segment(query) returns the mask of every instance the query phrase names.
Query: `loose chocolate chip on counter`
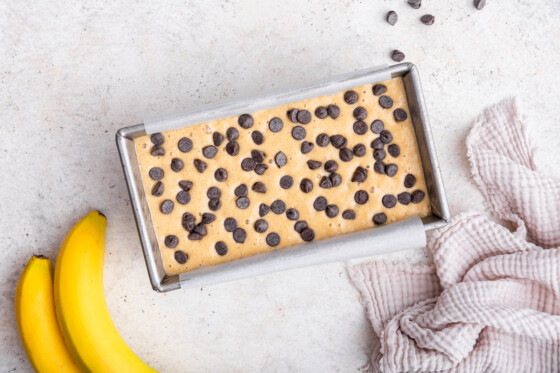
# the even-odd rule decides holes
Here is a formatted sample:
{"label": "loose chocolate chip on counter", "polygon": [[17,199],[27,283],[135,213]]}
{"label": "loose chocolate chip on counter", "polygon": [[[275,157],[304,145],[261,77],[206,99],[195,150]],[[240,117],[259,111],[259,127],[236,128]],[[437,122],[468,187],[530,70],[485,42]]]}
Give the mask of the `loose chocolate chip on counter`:
{"label": "loose chocolate chip on counter", "polygon": [[306,221],[299,221],[294,224],[294,229],[297,233],[301,233],[304,229],[308,227]]}
{"label": "loose chocolate chip on counter", "polygon": [[342,214],[343,219],[349,220],[353,220],[356,218],[356,214],[353,210],[349,209],[346,209]]}
{"label": "loose chocolate chip on counter", "polygon": [[235,141],[229,141],[226,145],[226,147],[225,148],[227,153],[232,156],[236,156],[239,152],[240,149],[239,144]]}
{"label": "loose chocolate chip on counter", "polygon": [[291,176],[287,175],[282,177],[281,178],[279,183],[282,189],[288,189],[292,187],[293,183],[293,179]]}
{"label": "loose chocolate chip on counter", "polygon": [[244,229],[240,228],[236,228],[233,233],[233,238],[235,242],[240,243],[244,243],[244,242],[246,238],[246,232]]}
{"label": "loose chocolate chip on counter", "polygon": [[158,197],[162,195],[164,190],[164,186],[162,182],[160,181],[158,181],[153,187],[151,191],[151,194],[154,196]]}
{"label": "loose chocolate chip on counter", "polygon": [[183,190],[179,192],[178,192],[176,196],[177,202],[184,205],[189,203],[191,199],[189,192]]}
{"label": "loose chocolate chip on counter", "polygon": [[336,119],[340,114],[340,109],[338,106],[334,105],[330,104],[332,105],[328,105],[327,110],[328,115],[333,119]]}
{"label": "loose chocolate chip on counter", "polygon": [[373,153],[373,158],[378,161],[382,161],[386,156],[386,152],[382,149],[376,149]]}
{"label": "loose chocolate chip on counter", "polygon": [[223,256],[227,254],[228,250],[227,245],[222,241],[218,241],[217,243],[216,241],[215,247],[216,253],[221,256]]}
{"label": "loose chocolate chip on counter", "polygon": [[194,229],[196,220],[195,216],[189,213],[184,213],[182,217],[182,225],[186,230],[190,232],[191,231]]}
{"label": "loose chocolate chip on counter", "polygon": [[357,167],[352,177],[351,181],[360,183],[365,181],[367,177],[367,169],[364,168],[359,166],[360,167]]}
{"label": "loose chocolate chip on counter", "polygon": [[276,233],[272,232],[274,233],[269,233],[266,238],[266,241],[269,246],[273,247],[277,246],[280,242],[280,236]]}
{"label": "loose chocolate chip on counter", "polygon": [[336,187],[340,185],[342,181],[342,180],[341,176],[337,173],[331,173],[329,176],[329,178],[332,184],[332,187]]}
{"label": "loose chocolate chip on counter", "polygon": [[253,131],[251,135],[252,138],[254,143],[257,145],[261,145],[264,141],[264,137],[260,131]]}
{"label": "loose chocolate chip on counter", "polygon": [[380,225],[384,224],[387,220],[387,217],[385,213],[376,213],[378,214],[374,214],[372,220],[376,225]]}
{"label": "loose chocolate chip on counter", "polygon": [[184,190],[188,191],[193,187],[193,183],[192,181],[182,180],[178,182],[179,187]]}
{"label": "loose chocolate chip on counter", "polygon": [[398,19],[398,15],[394,10],[393,12],[392,10],[388,12],[386,16],[386,19],[389,24],[393,26],[397,23]]}
{"label": "loose chocolate chip on counter", "polygon": [[236,128],[232,127],[231,127],[227,129],[226,134],[227,137],[229,141],[233,141],[239,138],[239,132]]}
{"label": "loose chocolate chip on counter", "polygon": [[159,145],[163,144],[165,140],[164,136],[160,133],[155,133],[150,136],[150,138],[151,142],[155,145]]}
{"label": "loose chocolate chip on counter", "polygon": [[302,154],[306,154],[312,151],[314,147],[314,144],[310,142],[306,141],[303,141],[301,145],[301,150]]}
{"label": "loose chocolate chip on counter", "polygon": [[224,220],[224,227],[227,232],[233,232],[237,227],[237,223],[236,219],[232,218],[233,217],[229,217]]}
{"label": "loose chocolate chip on counter", "polygon": [[405,54],[402,52],[398,50],[393,50],[391,56],[392,59],[396,62],[402,62],[405,58]]}
{"label": "loose chocolate chip on counter", "polygon": [[270,207],[267,205],[263,203],[261,203],[259,207],[259,216],[262,217],[266,216],[269,212],[270,211]]}
{"label": "loose chocolate chip on counter", "polygon": [[210,187],[207,191],[207,197],[210,199],[217,199],[221,197],[221,190],[217,187]]}
{"label": "loose chocolate chip on counter", "polygon": [[382,204],[387,208],[391,208],[395,207],[397,200],[397,199],[394,195],[390,194],[387,194],[382,197]]}
{"label": "loose chocolate chip on counter", "polygon": [[268,228],[268,223],[263,219],[257,219],[254,224],[254,228],[257,233],[264,233]]}
{"label": "loose chocolate chip on counter", "polygon": [[415,176],[411,174],[407,174],[404,179],[404,185],[406,188],[410,188],[414,186],[416,182],[416,180]]}
{"label": "loose chocolate chip on counter", "polygon": [[164,176],[164,172],[161,168],[157,167],[154,167],[149,170],[149,175],[152,179],[157,181],[162,179]]}
{"label": "loose chocolate chip on counter", "polygon": [[267,189],[264,183],[260,182],[255,182],[252,187],[252,190],[257,193],[266,193]]}
{"label": "loose chocolate chip on counter", "polygon": [[276,165],[280,168],[286,165],[287,163],[287,158],[285,154],[281,151],[275,155],[275,161]]}
{"label": "loose chocolate chip on counter", "polygon": [[415,9],[419,9],[421,6],[421,0],[408,0],[408,4],[413,8]]}
{"label": "loose chocolate chip on counter", "polygon": [[219,132],[214,132],[213,135],[213,144],[216,146],[220,146],[224,140],[224,135]]}
{"label": "loose chocolate chip on counter", "polygon": [[227,171],[223,168],[219,168],[215,171],[214,175],[217,181],[222,182],[228,179],[228,175]]}
{"label": "loose chocolate chip on counter", "polygon": [[242,128],[247,129],[253,126],[254,122],[253,118],[251,115],[247,114],[242,114],[238,119],[238,123]]}
{"label": "loose chocolate chip on counter", "polygon": [[313,184],[311,180],[306,178],[303,178],[300,183],[300,187],[301,191],[305,193],[309,193],[313,188]]}
{"label": "loose chocolate chip on counter", "polygon": [[347,162],[351,161],[353,157],[353,153],[350,149],[346,148],[342,148],[344,149],[340,149],[339,154],[340,159],[345,162]]}
{"label": "loose chocolate chip on counter", "polygon": [[430,14],[425,14],[427,15],[423,15],[420,19],[423,24],[428,25],[433,25],[434,21],[435,21],[435,17],[434,16]]}
{"label": "loose chocolate chip on counter", "polygon": [[237,197],[241,197],[246,196],[248,192],[248,188],[246,184],[240,184],[239,186],[235,188],[234,193]]}
{"label": "loose chocolate chip on counter", "polygon": [[312,241],[315,237],[315,233],[313,229],[309,228],[304,228],[301,232],[301,236],[303,240],[307,242]]}
{"label": "loose chocolate chip on counter", "polygon": [[332,182],[327,176],[323,176],[320,180],[319,185],[322,189],[323,188],[327,189],[332,187]]}
{"label": "loose chocolate chip on counter", "polygon": [[208,203],[209,209],[212,211],[217,211],[221,206],[221,202],[219,199],[215,198],[211,199],[210,199]]}
{"label": "loose chocolate chip on counter", "polygon": [[412,203],[416,204],[421,202],[424,198],[425,197],[425,193],[424,192],[420,190],[415,190],[411,195],[411,197]]}
{"label": "loose chocolate chip on counter", "polygon": [[368,128],[367,124],[365,122],[361,121],[356,121],[353,125],[353,129],[355,133],[359,135],[363,135],[367,132]]}
{"label": "loose chocolate chip on counter", "polygon": [[287,111],[287,115],[288,117],[292,123],[298,123],[297,115],[299,111],[299,110],[294,108]]}
{"label": "loose chocolate chip on counter", "polygon": [[330,160],[326,162],[324,167],[325,171],[330,173],[335,172],[338,170],[338,164],[337,162],[333,160]]}
{"label": "loose chocolate chip on counter", "polygon": [[173,158],[170,166],[173,171],[178,172],[182,170],[184,166],[184,164],[182,160],[178,158]]}
{"label": "loose chocolate chip on counter", "polygon": [[331,205],[327,205],[326,210],[326,214],[329,218],[333,218],[337,216],[339,212],[339,207],[333,204],[329,204]]}
{"label": "loose chocolate chip on counter", "polygon": [[243,197],[241,197],[237,198],[236,203],[237,207],[241,209],[245,209],[249,206],[250,202],[249,198],[245,196]]}
{"label": "loose chocolate chip on counter", "polygon": [[367,115],[367,110],[364,108],[360,106],[357,106],[353,111],[353,115],[356,120],[362,120],[366,119]]}
{"label": "loose chocolate chip on counter", "polygon": [[202,235],[193,231],[188,234],[188,239],[191,240],[200,240],[204,237]]}
{"label": "loose chocolate chip on counter", "polygon": [[297,120],[298,122],[303,124],[307,124],[311,121],[312,117],[310,112],[306,110],[302,110],[297,112]]}
{"label": "loose chocolate chip on counter", "polygon": [[373,168],[375,172],[381,174],[385,174],[385,164],[381,161],[376,161]]}
{"label": "loose chocolate chip on counter", "polygon": [[315,116],[321,119],[322,119],[326,118],[328,114],[327,112],[327,108],[323,106],[318,106],[320,107],[317,107],[314,113],[315,113]]}
{"label": "loose chocolate chip on counter", "polygon": [[195,159],[193,162],[195,167],[199,173],[203,173],[206,170],[207,166],[206,162],[203,161],[198,159]]}
{"label": "loose chocolate chip on counter", "polygon": [[205,157],[209,159],[214,158],[217,153],[218,149],[214,146],[212,145],[211,145],[204,147],[202,150],[202,152]]}
{"label": "loose chocolate chip on counter", "polygon": [[186,153],[191,151],[193,147],[193,143],[192,142],[189,138],[183,137],[178,142],[178,148],[181,152]]}
{"label": "loose chocolate chip on counter", "polygon": [[387,91],[387,87],[385,85],[381,84],[376,84],[372,87],[372,91],[375,96],[378,96],[386,92]]}
{"label": "loose chocolate chip on counter", "polygon": [[174,257],[178,264],[184,264],[187,262],[188,258],[187,254],[184,252],[179,250],[174,253]]}
{"label": "loose chocolate chip on counter", "polygon": [[314,170],[322,166],[322,162],[313,160],[308,160],[307,163],[308,167],[312,170]]}
{"label": "loose chocolate chip on counter", "polygon": [[174,207],[174,202],[168,199],[162,202],[160,206],[160,211],[164,214],[170,214],[172,211]]}
{"label": "loose chocolate chip on counter", "polygon": [[398,166],[395,164],[387,164],[385,167],[385,174],[386,174],[391,177],[392,177],[396,174],[398,170]]}
{"label": "loose chocolate chip on counter", "polygon": [[286,206],[284,202],[280,200],[275,200],[271,205],[271,210],[276,214],[282,214],[286,210]]}
{"label": "loose chocolate chip on counter", "polygon": [[202,224],[210,224],[216,220],[216,215],[215,215],[211,213],[203,213],[202,216],[202,221],[201,219]]}
{"label": "loose chocolate chip on counter", "polygon": [[340,135],[334,135],[330,137],[330,141],[331,143],[335,148],[340,149],[345,147],[347,143],[347,139],[344,136]]}
{"label": "loose chocolate chip on counter", "polygon": [[178,240],[177,236],[173,235],[167,235],[164,240],[164,243],[166,247],[171,248],[175,248],[178,244]]}
{"label": "loose chocolate chip on counter", "polygon": [[245,171],[252,171],[254,170],[256,166],[256,162],[251,158],[244,158],[241,163],[241,168]]}
{"label": "loose chocolate chip on counter", "polygon": [[391,156],[395,158],[399,156],[400,154],[400,147],[396,144],[392,144],[388,146],[388,152]]}
{"label": "loose chocolate chip on counter", "polygon": [[408,117],[406,111],[400,108],[398,108],[394,110],[393,114],[396,122],[400,122],[405,121]]}
{"label": "loose chocolate chip on counter", "polygon": [[486,4],[486,0],[474,0],[474,5],[476,9],[481,10],[485,7]]}
{"label": "loose chocolate chip on counter", "polygon": [[273,132],[276,133],[282,130],[283,126],[283,122],[280,118],[276,117],[275,117],[271,119],[268,124],[269,125],[269,129]]}
{"label": "loose chocolate chip on counter", "polygon": [[385,109],[390,108],[393,106],[393,100],[388,96],[384,95],[379,98],[379,105]]}
{"label": "loose chocolate chip on counter", "polygon": [[359,97],[358,98],[358,93],[352,90],[351,90],[344,92],[344,100],[348,105],[353,104],[357,102]]}
{"label": "loose chocolate chip on counter", "polygon": [[370,148],[381,150],[379,149],[383,149],[384,145],[384,144],[380,138],[377,138],[373,140],[370,145],[372,147]]}
{"label": "loose chocolate chip on counter", "polygon": [[286,215],[288,219],[293,221],[299,219],[299,214],[298,210],[294,208],[289,208],[291,209],[286,210]]}
{"label": "loose chocolate chip on counter", "polygon": [[393,139],[391,132],[387,130],[383,130],[380,134],[380,139],[383,144],[389,144]]}
{"label": "loose chocolate chip on counter", "polygon": [[329,145],[330,139],[328,135],[324,133],[321,133],[323,134],[319,134],[316,138],[316,141],[317,145],[321,147],[325,147]]}
{"label": "loose chocolate chip on counter", "polygon": [[151,151],[151,155],[154,156],[161,156],[165,154],[165,149],[158,145],[154,145]]}
{"label": "loose chocolate chip on counter", "polygon": [[319,197],[317,197],[313,203],[313,207],[318,211],[324,211],[328,203],[326,198],[321,196]]}
{"label": "loose chocolate chip on counter", "polygon": [[380,134],[383,129],[384,129],[384,125],[383,121],[377,119],[373,121],[370,128],[371,128],[371,131],[375,134]]}
{"label": "loose chocolate chip on counter", "polygon": [[398,202],[404,205],[408,205],[411,201],[411,197],[410,193],[406,192],[403,192],[399,194],[398,193],[397,198]]}
{"label": "loose chocolate chip on counter", "polygon": [[266,155],[263,151],[257,150],[252,150],[251,152],[251,156],[253,160],[257,163],[262,163],[265,159]]}
{"label": "loose chocolate chip on counter", "polygon": [[264,173],[268,168],[269,167],[265,164],[257,164],[255,167],[255,173],[259,175],[263,175]]}
{"label": "loose chocolate chip on counter", "polygon": [[366,149],[365,145],[362,144],[358,144],[354,146],[353,150],[352,150],[354,155],[358,157],[363,157],[366,153]]}
{"label": "loose chocolate chip on counter", "polygon": [[355,202],[359,204],[365,204],[369,200],[369,196],[367,192],[364,190],[360,190],[355,193],[354,198]]}
{"label": "loose chocolate chip on counter", "polygon": [[303,140],[306,136],[306,131],[303,127],[299,126],[295,126],[292,130],[291,135],[292,133],[292,137],[296,140]]}

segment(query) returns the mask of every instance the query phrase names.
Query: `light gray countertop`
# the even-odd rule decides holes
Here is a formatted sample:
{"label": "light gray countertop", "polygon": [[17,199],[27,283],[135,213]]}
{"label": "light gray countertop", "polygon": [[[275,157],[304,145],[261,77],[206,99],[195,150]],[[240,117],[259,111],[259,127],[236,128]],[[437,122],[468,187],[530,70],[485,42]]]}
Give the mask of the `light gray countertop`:
{"label": "light gray countertop", "polygon": [[[114,141],[115,132],[122,127],[142,122],[147,116],[307,82],[369,66],[390,63],[390,50],[398,48],[419,67],[452,214],[471,209],[484,209],[482,197],[470,179],[463,143],[473,120],[484,107],[515,95],[541,150],[537,156],[543,171],[560,176],[560,37],[560,2],[543,0],[490,0],[483,11],[474,10],[471,0],[426,0],[419,11],[406,6],[406,1],[225,1],[221,2],[169,1],[87,1],[28,1],[0,2],[0,244],[2,285],[0,295],[0,372],[31,371],[18,337],[13,310],[15,286],[24,264],[34,252],[55,258],[58,247],[71,225],[91,209],[98,208],[108,215],[107,255],[105,261],[105,287],[108,306],[119,331],[137,354],[154,367],[164,372],[264,372],[355,372],[365,363],[376,340],[357,295],[347,279],[344,262],[295,270],[199,289],[157,294],[150,287]],[[424,250],[416,250],[384,257],[390,260],[427,261]],[[394,28],[384,21],[385,12],[396,9],[401,19]],[[435,25],[426,27],[418,20],[425,13],[435,14]]]}

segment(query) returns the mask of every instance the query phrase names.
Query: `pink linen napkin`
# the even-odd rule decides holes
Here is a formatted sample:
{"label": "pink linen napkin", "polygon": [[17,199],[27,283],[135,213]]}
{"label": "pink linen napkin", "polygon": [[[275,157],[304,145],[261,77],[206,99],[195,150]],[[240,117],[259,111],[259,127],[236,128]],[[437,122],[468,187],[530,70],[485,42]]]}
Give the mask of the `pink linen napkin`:
{"label": "pink linen napkin", "polygon": [[512,98],[486,110],[476,121],[467,139],[468,156],[473,177],[491,209],[498,218],[509,221],[515,226],[513,232],[478,213],[464,213],[454,218],[452,222],[429,237],[428,246],[434,257],[434,265],[415,265],[374,262],[348,267],[348,274],[358,290],[374,330],[381,339],[365,371],[372,372],[560,372],[560,182],[538,172],[533,160],[535,150],[518,115],[515,102]]}

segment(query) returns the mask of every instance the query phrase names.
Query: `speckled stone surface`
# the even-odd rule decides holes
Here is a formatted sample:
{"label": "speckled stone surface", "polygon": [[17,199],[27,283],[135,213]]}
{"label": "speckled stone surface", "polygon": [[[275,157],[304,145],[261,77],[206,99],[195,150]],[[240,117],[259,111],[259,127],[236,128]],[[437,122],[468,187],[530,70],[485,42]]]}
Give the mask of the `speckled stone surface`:
{"label": "speckled stone surface", "polygon": [[[92,208],[101,209],[109,218],[105,267],[105,287],[108,306],[119,331],[138,355],[159,370],[169,372],[358,372],[376,341],[356,293],[348,281],[343,262],[291,271],[204,288],[160,294],[151,291],[113,138],[119,128],[140,122],[147,116],[302,83],[361,68],[390,62],[391,49],[401,49],[419,68],[453,216],[468,209],[483,209],[482,197],[468,176],[464,140],[474,118],[483,108],[515,94],[541,149],[537,159],[544,171],[560,176],[560,77],[558,63],[560,56],[560,2],[541,0],[489,1],[485,9],[477,12],[470,1],[424,0],[421,10],[410,9],[404,1],[246,1],[202,2],[188,1],[50,2],[0,2],[0,213],[1,290],[0,295],[0,372],[31,371],[17,335],[13,309],[16,280],[30,255],[37,252],[55,258],[59,244],[73,223]],[[390,260],[429,261],[422,249],[385,257]],[[385,22],[385,13],[393,8],[400,16],[394,28]],[[418,19],[427,12],[436,16],[434,26],[424,26]]]}

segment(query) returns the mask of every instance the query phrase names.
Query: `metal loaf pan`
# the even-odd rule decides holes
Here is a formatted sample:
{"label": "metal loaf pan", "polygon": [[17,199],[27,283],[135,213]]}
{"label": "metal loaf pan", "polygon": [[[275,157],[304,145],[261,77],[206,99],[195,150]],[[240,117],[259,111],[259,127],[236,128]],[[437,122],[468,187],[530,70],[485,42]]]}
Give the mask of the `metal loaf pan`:
{"label": "metal loaf pan", "polygon": [[[411,63],[402,63],[397,65],[366,69],[343,75],[310,85],[286,91],[270,93],[253,97],[239,99],[173,116],[166,122],[171,123],[170,128],[194,124],[206,121],[277,106],[313,97],[330,94],[365,84],[371,84],[393,77],[402,77],[404,84],[412,121],[417,139],[431,207],[432,215],[421,219],[426,231],[444,226],[449,220],[450,214],[420,81],[418,69]],[[178,275],[168,276],[165,272],[140,175],[133,139],[147,134],[148,124],[140,124],[120,129],[115,136],[120,157],[151,283],[154,290],[162,292],[180,288],[182,283],[186,287],[204,285],[264,273],[263,269],[270,266],[270,272],[299,266],[292,260],[300,255],[304,246],[309,248],[308,255],[320,254],[321,248],[329,239],[282,249],[209,267],[203,267]],[[352,242],[363,244],[369,238],[362,233],[370,230],[342,235],[345,243]],[[385,229],[385,237],[397,228],[398,222],[387,226],[375,228],[376,232]],[[161,130],[161,122],[157,128]],[[291,257],[291,261],[284,260]]]}

